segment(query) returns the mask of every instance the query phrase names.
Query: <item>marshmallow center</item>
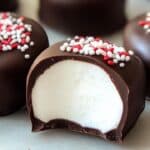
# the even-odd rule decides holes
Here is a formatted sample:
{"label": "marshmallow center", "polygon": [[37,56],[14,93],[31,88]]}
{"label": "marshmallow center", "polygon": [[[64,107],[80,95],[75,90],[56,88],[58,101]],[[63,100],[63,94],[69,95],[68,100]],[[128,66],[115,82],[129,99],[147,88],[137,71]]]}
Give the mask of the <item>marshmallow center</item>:
{"label": "marshmallow center", "polygon": [[45,70],[45,72],[38,77],[32,90],[32,104],[34,116],[42,121],[46,123],[52,120],[57,119],[65,119],[76,123],[82,126],[100,130],[103,134],[117,128],[121,120],[123,112],[123,103],[121,98],[115,86],[107,72],[102,68],[96,65],[89,63],[81,61],[73,60],[63,60],[51,66]]}

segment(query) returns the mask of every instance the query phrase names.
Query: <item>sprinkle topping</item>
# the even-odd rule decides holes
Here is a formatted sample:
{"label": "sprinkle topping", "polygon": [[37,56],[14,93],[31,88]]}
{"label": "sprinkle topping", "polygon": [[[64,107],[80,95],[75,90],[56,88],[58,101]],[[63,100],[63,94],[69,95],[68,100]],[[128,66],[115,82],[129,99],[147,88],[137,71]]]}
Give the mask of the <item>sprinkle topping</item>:
{"label": "sprinkle topping", "polygon": [[131,51],[132,50],[126,51],[123,47],[119,47],[114,44],[111,43],[107,41],[105,41],[98,37],[94,38],[96,37],[87,36],[89,37],[82,37],[76,36],[72,39],[67,39],[67,41],[61,45],[60,50],[64,52],[69,52],[76,53],[82,55],[87,55],[91,56],[96,55],[102,56],[103,60],[109,65],[111,66],[117,64],[122,68],[123,67],[125,67],[125,63],[129,61],[130,61],[131,57],[134,53],[135,52]]}
{"label": "sprinkle topping", "polygon": [[0,52],[10,51],[14,50],[18,50],[24,53],[24,57],[25,59],[29,59],[30,57],[30,55],[25,53],[27,49],[32,46],[34,45],[34,42],[32,40],[31,42],[32,25],[28,24],[25,24],[24,21],[25,18],[22,16],[18,18],[11,15],[11,13],[0,13]]}
{"label": "sprinkle topping", "polygon": [[150,34],[150,13],[149,11],[146,15],[146,16],[145,20],[142,20],[137,23],[142,27],[143,27],[143,28],[147,34]]}

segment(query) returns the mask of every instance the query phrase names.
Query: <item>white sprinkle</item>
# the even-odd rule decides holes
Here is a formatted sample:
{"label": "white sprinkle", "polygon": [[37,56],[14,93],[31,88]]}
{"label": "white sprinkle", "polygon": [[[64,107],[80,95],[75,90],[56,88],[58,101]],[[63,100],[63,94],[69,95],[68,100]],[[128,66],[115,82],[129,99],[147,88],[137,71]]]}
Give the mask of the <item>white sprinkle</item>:
{"label": "white sprinkle", "polygon": [[103,43],[102,48],[107,48],[108,43]]}
{"label": "white sprinkle", "polygon": [[107,54],[108,57],[112,58],[113,56],[112,52],[108,51]]}
{"label": "white sprinkle", "polygon": [[146,18],[146,21],[150,21],[150,16]]}
{"label": "white sprinkle", "polygon": [[79,44],[80,42],[81,44],[85,41],[84,38],[82,38],[79,40]]}
{"label": "white sprinkle", "polygon": [[150,13],[149,11],[146,15],[149,17],[150,17]]}
{"label": "white sprinkle", "polygon": [[23,47],[20,48],[21,52],[25,52],[26,49]]}
{"label": "white sprinkle", "polygon": [[21,46],[19,45],[18,44],[17,49],[21,49]]}
{"label": "white sprinkle", "polygon": [[26,38],[26,42],[29,43],[30,41],[30,37],[28,35]]}
{"label": "white sprinkle", "polygon": [[78,51],[78,48],[74,48],[73,51],[75,53],[79,52]]}
{"label": "white sprinkle", "polygon": [[125,55],[121,55],[121,59],[120,57],[121,61],[125,61],[126,57]]}
{"label": "white sprinkle", "polygon": [[122,47],[119,47],[119,52],[124,52],[126,50]]}
{"label": "white sprinkle", "polygon": [[134,55],[134,52],[131,50],[128,51],[129,55]]}
{"label": "white sprinkle", "polygon": [[3,46],[2,50],[5,51],[7,51],[7,47],[5,46]]}
{"label": "white sprinkle", "polygon": [[144,29],[148,29],[149,27],[149,25],[144,25],[143,27]]}
{"label": "white sprinkle", "polygon": [[33,30],[31,29],[33,28],[29,27],[26,29],[30,32]]}
{"label": "white sprinkle", "polygon": [[71,46],[75,44],[75,41],[73,40],[71,40],[70,43]]}
{"label": "white sprinkle", "polygon": [[69,45],[66,41],[63,45],[65,47],[67,47]]}
{"label": "white sprinkle", "polygon": [[130,62],[130,56],[126,56],[125,60],[128,62],[129,60]]}
{"label": "white sprinkle", "polygon": [[88,49],[84,49],[84,55],[88,55],[89,54],[89,50]]}
{"label": "white sprinkle", "polygon": [[8,37],[8,35],[6,33],[3,37],[5,38],[3,39],[7,39]]}
{"label": "white sprinkle", "polygon": [[113,61],[116,65],[118,62],[118,60],[117,59],[113,59]]}
{"label": "white sprinkle", "polygon": [[34,42],[32,40],[30,43],[30,46],[34,46]]}
{"label": "white sprinkle", "polygon": [[16,34],[16,31],[14,30],[12,31],[11,32],[12,35]]}
{"label": "white sprinkle", "polygon": [[119,62],[121,59],[121,58],[119,54],[116,54],[116,58]]}
{"label": "white sprinkle", "polygon": [[75,40],[79,39],[79,36],[75,36],[75,38],[74,36]]}
{"label": "white sprinkle", "polygon": [[98,46],[99,43],[97,41],[93,41],[92,43],[91,41],[91,45],[95,47],[99,47]]}
{"label": "white sprinkle", "polygon": [[100,55],[101,54],[101,50],[99,49],[96,51],[96,55]]}
{"label": "white sprinkle", "polygon": [[84,54],[84,51],[82,50],[79,51],[80,54]]}
{"label": "white sprinkle", "polygon": [[21,38],[17,38],[18,43],[21,43]]}
{"label": "white sprinkle", "polygon": [[103,56],[106,56],[106,52],[102,50],[101,53]]}
{"label": "white sprinkle", "polygon": [[12,49],[10,45],[7,45],[7,49],[9,50],[13,50]]}
{"label": "white sprinkle", "polygon": [[71,47],[67,47],[66,49],[68,53],[69,52],[71,51]]}
{"label": "white sprinkle", "polygon": [[61,51],[65,51],[66,48],[64,46],[64,45],[60,47],[60,49]]}
{"label": "white sprinkle", "polygon": [[28,49],[29,47],[26,43],[24,46],[25,49]]}
{"label": "white sprinkle", "polygon": [[119,65],[121,68],[125,67],[125,64],[124,63],[120,63]]}
{"label": "white sprinkle", "polygon": [[30,55],[29,54],[25,54],[24,57],[25,59],[29,59],[30,57]]}
{"label": "white sprinkle", "polygon": [[150,33],[150,29],[149,28],[146,32],[148,35]]}
{"label": "white sprinkle", "polygon": [[95,55],[95,51],[94,50],[90,50],[89,53],[89,55]]}
{"label": "white sprinkle", "polygon": [[71,38],[67,38],[67,41],[71,41]]}
{"label": "white sprinkle", "polygon": [[21,37],[23,38],[27,35],[24,34],[22,34]]}
{"label": "white sprinkle", "polygon": [[11,42],[11,44],[16,43],[18,41],[15,39],[14,38]]}
{"label": "white sprinkle", "polygon": [[14,35],[13,34],[12,39],[15,39],[16,37],[16,35]]}
{"label": "white sprinkle", "polygon": [[89,41],[93,41],[95,39],[92,37],[88,37],[87,41],[88,40]]}
{"label": "white sprinkle", "polygon": [[102,47],[103,43],[103,42],[104,41],[100,40],[97,45],[98,47]]}

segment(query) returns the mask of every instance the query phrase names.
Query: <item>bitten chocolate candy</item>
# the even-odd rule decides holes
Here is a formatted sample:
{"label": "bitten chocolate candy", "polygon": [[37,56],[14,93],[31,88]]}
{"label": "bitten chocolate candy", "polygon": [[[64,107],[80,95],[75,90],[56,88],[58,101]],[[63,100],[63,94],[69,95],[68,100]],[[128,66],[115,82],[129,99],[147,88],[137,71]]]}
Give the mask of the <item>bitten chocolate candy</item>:
{"label": "bitten chocolate candy", "polygon": [[0,3],[0,11],[13,11],[17,9],[18,5],[18,0],[1,0]]}
{"label": "bitten chocolate candy", "polygon": [[141,57],[145,64],[147,75],[147,98],[150,99],[150,12],[139,16],[133,20],[126,26],[124,34],[124,44],[127,49],[131,49],[135,51],[136,54],[140,57]]}
{"label": "bitten chocolate candy", "polygon": [[17,110],[25,104],[25,91],[26,77],[29,70],[30,66],[35,58],[38,56],[41,51],[48,47],[48,39],[46,34],[42,27],[39,24],[32,20],[28,18],[26,18],[22,16],[17,16],[16,14],[6,13],[0,13],[0,115],[6,115],[13,112]]}
{"label": "bitten chocolate candy", "polygon": [[73,34],[90,35],[94,35],[109,34],[114,32],[120,29],[124,26],[126,22],[125,11],[125,0],[40,0],[40,6],[39,15],[42,21],[48,25],[55,28],[60,30],[75,35]]}
{"label": "bitten chocolate candy", "polygon": [[115,45],[98,38],[90,37],[79,37],[77,36],[72,39],[68,39],[67,41],[58,43],[45,50],[34,62],[29,72],[27,82],[27,106],[32,122],[33,131],[38,131],[55,128],[66,128],[73,131],[99,136],[105,139],[121,142],[124,137],[133,126],[144,108],[145,104],[145,77],[144,68],[141,60],[130,51],[126,51],[123,47],[118,47]]}

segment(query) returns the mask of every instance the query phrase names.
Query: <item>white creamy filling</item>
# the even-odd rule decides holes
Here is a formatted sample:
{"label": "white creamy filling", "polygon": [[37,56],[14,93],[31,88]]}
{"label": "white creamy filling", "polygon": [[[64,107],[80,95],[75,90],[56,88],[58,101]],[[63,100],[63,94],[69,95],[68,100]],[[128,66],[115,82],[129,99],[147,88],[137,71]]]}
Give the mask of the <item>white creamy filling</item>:
{"label": "white creamy filling", "polygon": [[110,131],[118,127],[119,124],[122,117],[123,111],[123,104],[120,96],[114,84],[111,80],[107,72],[101,68],[96,65],[85,62],[74,60],[65,60],[57,63],[46,69],[44,73],[38,77],[34,86],[32,90],[32,102],[33,110],[35,117],[46,123],[54,119],[65,119],[79,124],[84,127],[95,128],[93,129],[98,129],[103,133]]}

